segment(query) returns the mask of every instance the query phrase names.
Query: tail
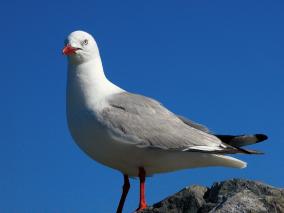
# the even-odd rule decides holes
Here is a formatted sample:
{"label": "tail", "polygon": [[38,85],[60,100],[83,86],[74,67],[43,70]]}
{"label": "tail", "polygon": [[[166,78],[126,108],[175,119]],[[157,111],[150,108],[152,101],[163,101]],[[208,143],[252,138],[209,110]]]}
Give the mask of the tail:
{"label": "tail", "polygon": [[217,137],[223,142],[239,150],[243,153],[250,154],[262,154],[264,153],[259,151],[253,150],[249,150],[241,148],[241,147],[257,143],[264,141],[265,140],[269,138],[264,134],[255,134],[253,135],[239,135],[235,136],[229,135],[214,135]]}
{"label": "tail", "polygon": [[238,159],[234,158],[230,156],[221,155],[217,154],[214,154],[214,160],[211,161],[218,162],[218,165],[228,167],[239,168],[243,169],[241,168],[245,168],[247,167],[247,163]]}

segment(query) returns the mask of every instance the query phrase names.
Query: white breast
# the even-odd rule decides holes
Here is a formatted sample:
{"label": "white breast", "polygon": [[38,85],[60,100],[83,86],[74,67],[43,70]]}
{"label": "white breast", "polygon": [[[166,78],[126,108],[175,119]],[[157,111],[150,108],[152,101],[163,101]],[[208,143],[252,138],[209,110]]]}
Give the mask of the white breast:
{"label": "white breast", "polygon": [[77,65],[69,64],[68,68],[67,91],[67,118],[70,131],[73,138],[80,148],[92,158],[100,162],[109,166],[114,161],[111,156],[115,157],[114,155],[116,147],[110,139],[108,132],[98,121],[98,113],[103,109],[108,106],[107,100],[107,96],[117,93],[125,91],[112,83],[105,77],[100,58],[95,58],[95,59],[86,63]]}

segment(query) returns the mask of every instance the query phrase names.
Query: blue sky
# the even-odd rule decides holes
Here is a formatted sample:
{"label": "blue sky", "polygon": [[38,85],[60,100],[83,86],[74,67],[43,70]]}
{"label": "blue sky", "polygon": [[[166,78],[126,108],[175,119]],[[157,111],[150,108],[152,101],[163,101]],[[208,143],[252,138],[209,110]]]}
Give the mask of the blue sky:
{"label": "blue sky", "polygon": [[[65,112],[66,60],[61,53],[64,39],[70,32],[80,29],[87,31],[94,35],[99,46],[106,74],[115,83],[129,91],[146,95],[157,99],[174,112],[205,124],[215,132],[229,134],[256,133],[265,133],[269,135],[269,141],[253,147],[267,152],[262,156],[238,156],[248,162],[248,168],[242,170],[223,168],[207,168],[181,171],[167,174],[157,175],[147,180],[147,203],[152,204],[190,184],[210,185],[215,181],[236,177],[259,180],[283,188],[284,169],[283,154],[284,102],[283,97],[284,59],[284,5],[283,1],[161,1],[96,1],[92,0],[78,1],[71,0],[55,1],[10,1],[1,4],[0,13],[1,63],[0,94],[1,100],[0,111],[1,115],[0,130],[1,134],[0,165],[0,212],[87,212],[114,212],[121,192],[122,177],[120,173],[105,167],[91,160],[73,142],[67,129]],[[131,180],[132,187],[125,206],[125,212],[130,212],[138,206],[138,181]]]}

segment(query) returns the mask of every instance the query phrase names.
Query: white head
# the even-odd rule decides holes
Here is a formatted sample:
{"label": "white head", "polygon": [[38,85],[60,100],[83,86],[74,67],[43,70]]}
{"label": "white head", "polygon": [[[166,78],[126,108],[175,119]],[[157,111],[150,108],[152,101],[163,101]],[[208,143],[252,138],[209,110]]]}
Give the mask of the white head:
{"label": "white head", "polygon": [[69,35],[65,41],[65,46],[62,51],[64,55],[67,55],[68,57],[69,62],[77,64],[80,64],[91,60],[95,58],[100,57],[98,48],[95,40],[91,35],[86,32],[82,31],[74,31]]}

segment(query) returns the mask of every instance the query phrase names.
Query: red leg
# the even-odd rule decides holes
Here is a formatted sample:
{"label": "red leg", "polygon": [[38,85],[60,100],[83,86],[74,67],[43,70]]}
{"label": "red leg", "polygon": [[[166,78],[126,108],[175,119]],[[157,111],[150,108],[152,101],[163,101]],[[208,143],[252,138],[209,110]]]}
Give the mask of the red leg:
{"label": "red leg", "polygon": [[137,210],[138,211],[143,209],[147,207],[145,196],[145,187],[146,173],[143,167],[139,167],[139,171],[140,187],[140,197],[139,206]]}
{"label": "red leg", "polygon": [[128,175],[125,175],[124,173],[124,181],[123,190],[120,200],[116,213],[122,213],[122,211],[127,195],[130,188],[130,184],[129,182]]}

